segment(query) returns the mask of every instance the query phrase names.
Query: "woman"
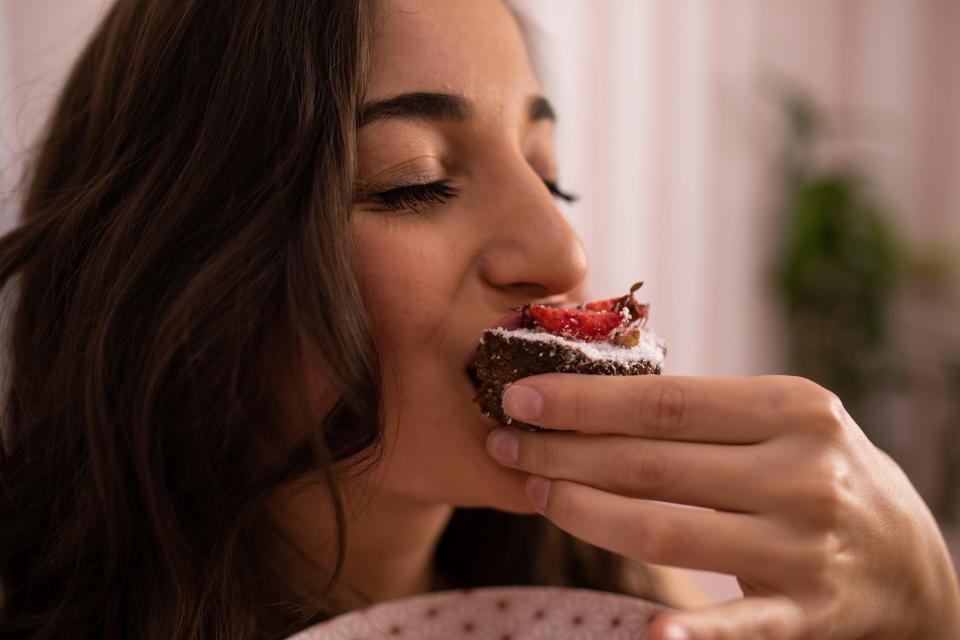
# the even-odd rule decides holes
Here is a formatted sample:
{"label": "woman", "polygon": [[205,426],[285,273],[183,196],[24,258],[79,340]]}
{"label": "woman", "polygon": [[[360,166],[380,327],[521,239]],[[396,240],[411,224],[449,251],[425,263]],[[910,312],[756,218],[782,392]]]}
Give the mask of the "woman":
{"label": "woman", "polygon": [[355,606],[443,588],[497,584],[560,584],[629,592],[669,601],[648,562],[737,574],[747,598],[722,607],[664,615],[652,628],[651,638],[945,638],[960,635],[960,600],[944,544],[926,507],[897,466],[869,442],[831,394],[809,382],[785,378],[744,379],[536,377],[511,386],[503,401],[512,415],[562,432],[532,434],[496,428],[478,413],[465,369],[481,331],[519,303],[570,298],[586,272],[582,247],[553,202],[568,197],[558,184],[552,144],[553,113],[531,70],[517,24],[500,0],[333,0],[116,2],[71,73],[31,174],[21,224],[0,242],[0,273],[18,289],[10,317],[10,386],[3,429],[0,553],[5,594],[3,637],[277,638]]}

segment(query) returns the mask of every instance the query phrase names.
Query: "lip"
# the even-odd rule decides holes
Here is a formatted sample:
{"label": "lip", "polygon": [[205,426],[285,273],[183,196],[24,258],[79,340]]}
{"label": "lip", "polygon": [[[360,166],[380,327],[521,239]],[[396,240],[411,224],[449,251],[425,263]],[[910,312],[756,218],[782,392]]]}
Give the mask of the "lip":
{"label": "lip", "polygon": [[520,328],[522,323],[522,313],[519,311],[512,311],[502,317],[494,324],[486,328],[488,329],[497,328],[501,328],[509,330]]}

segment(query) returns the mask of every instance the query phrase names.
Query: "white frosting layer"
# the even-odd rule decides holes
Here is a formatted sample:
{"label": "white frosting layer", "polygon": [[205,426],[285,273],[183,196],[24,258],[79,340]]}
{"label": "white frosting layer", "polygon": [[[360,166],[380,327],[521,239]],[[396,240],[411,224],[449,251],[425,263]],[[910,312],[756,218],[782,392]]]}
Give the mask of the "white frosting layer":
{"label": "white frosting layer", "polygon": [[606,341],[595,342],[578,340],[558,336],[542,331],[527,329],[512,329],[494,328],[486,331],[505,338],[513,338],[542,343],[547,347],[554,345],[560,345],[578,350],[590,359],[610,361],[627,364],[643,361],[663,365],[666,352],[666,346],[664,340],[649,330],[642,329],[639,344],[633,347],[621,347]]}

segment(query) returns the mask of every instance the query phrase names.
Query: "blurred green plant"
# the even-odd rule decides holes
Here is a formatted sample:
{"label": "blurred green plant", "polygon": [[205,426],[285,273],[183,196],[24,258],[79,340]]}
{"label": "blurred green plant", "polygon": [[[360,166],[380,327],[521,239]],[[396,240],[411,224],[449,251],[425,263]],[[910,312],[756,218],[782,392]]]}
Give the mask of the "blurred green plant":
{"label": "blurred green plant", "polygon": [[[890,375],[889,312],[901,271],[900,249],[894,229],[863,179],[851,168],[817,166],[814,148],[826,127],[825,120],[814,104],[801,93],[790,93],[782,100],[789,133],[782,158],[783,182],[784,243],[776,269],[776,289],[785,313],[789,363],[794,373],[814,380],[838,394],[855,418],[867,399]],[[869,436],[882,439],[882,434],[874,433]]]}
{"label": "blurred green plant", "polygon": [[907,397],[925,385],[944,383],[951,415],[940,430],[927,425],[923,432],[939,439],[929,450],[938,458],[912,463],[936,465],[938,486],[932,506],[941,524],[960,527],[960,329],[924,336],[938,346],[919,356],[900,343],[905,331],[932,331],[932,325],[922,322],[915,327],[893,327],[893,306],[898,300],[921,304],[926,322],[945,312],[960,318],[960,252],[950,239],[939,238],[920,246],[901,241],[883,206],[855,166],[825,166],[817,157],[818,146],[831,131],[827,116],[802,92],[791,90],[781,94],[781,110],[786,123],[787,136],[781,159],[783,244],[775,267],[776,290],[783,312],[789,366],[793,373],[809,378],[836,392],[870,439],[897,459],[904,452],[896,451],[893,430],[916,425],[893,425],[879,400],[894,396]]}

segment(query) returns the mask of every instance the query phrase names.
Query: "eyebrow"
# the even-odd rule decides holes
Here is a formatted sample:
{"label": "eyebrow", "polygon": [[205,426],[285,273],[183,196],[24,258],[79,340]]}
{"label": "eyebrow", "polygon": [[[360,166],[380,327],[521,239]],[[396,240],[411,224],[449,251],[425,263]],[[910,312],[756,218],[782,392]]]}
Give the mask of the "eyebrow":
{"label": "eyebrow", "polygon": [[[359,112],[358,125],[361,127],[374,121],[395,118],[414,120],[439,120],[462,121],[472,117],[473,110],[469,101],[460,95],[437,92],[413,92],[401,94],[364,104]],[[551,103],[542,96],[535,96],[529,101],[528,116],[531,121],[547,120],[556,121],[556,115]]]}
{"label": "eyebrow", "polygon": [[457,95],[445,93],[416,92],[402,94],[364,104],[360,111],[359,127],[377,120],[393,118],[461,121],[471,118],[472,110],[466,99]]}

